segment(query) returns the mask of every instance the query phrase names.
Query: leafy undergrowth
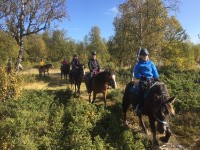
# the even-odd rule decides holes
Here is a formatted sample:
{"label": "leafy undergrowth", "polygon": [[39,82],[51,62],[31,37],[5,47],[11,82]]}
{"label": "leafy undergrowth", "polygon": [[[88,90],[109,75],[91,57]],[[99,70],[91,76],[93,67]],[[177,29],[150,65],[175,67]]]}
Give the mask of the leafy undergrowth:
{"label": "leafy undergrowth", "polygon": [[[152,137],[146,137],[138,131],[138,123],[132,113],[132,110],[129,111],[128,116],[131,125],[129,127],[123,126],[120,120],[121,116],[121,102],[123,94],[123,89],[111,90],[106,97],[111,104],[105,109],[103,104],[96,102],[93,104],[89,104],[84,98],[80,97],[75,98],[73,92],[69,89],[59,89],[58,87],[65,87],[67,83],[50,76],[46,77],[40,77],[36,75],[24,76],[24,81],[27,81],[32,84],[42,81],[48,84],[48,89],[26,90],[21,93],[19,98],[14,100],[11,99],[0,103],[0,149],[83,149],[97,149],[101,150],[108,149],[121,149],[126,150],[151,149],[150,140],[151,142]],[[176,115],[172,117],[170,123],[173,134],[171,141],[180,144],[189,149],[195,149],[199,147],[200,127],[199,109],[200,103],[200,87],[198,82],[195,80],[199,78],[199,72],[175,72],[168,70],[161,71],[161,80],[167,84],[171,96],[176,96],[177,100],[174,104],[176,111]],[[121,85],[124,85],[126,81],[122,78],[128,78],[129,74],[117,74],[117,78]],[[148,129],[150,129],[148,125],[148,119],[144,119]],[[49,86],[56,88],[50,90]]]}
{"label": "leafy undergrowth", "polygon": [[105,109],[102,105],[94,105],[80,99],[73,98],[71,90],[67,89],[66,90],[54,91],[49,91],[25,90],[19,98],[18,100],[10,100],[0,104],[0,113],[1,117],[0,128],[0,138],[1,140],[0,145],[2,149],[88,149],[128,149],[132,150],[135,149],[148,149],[149,145],[139,134],[135,134],[128,128],[121,125],[120,120],[120,104],[118,103]]}

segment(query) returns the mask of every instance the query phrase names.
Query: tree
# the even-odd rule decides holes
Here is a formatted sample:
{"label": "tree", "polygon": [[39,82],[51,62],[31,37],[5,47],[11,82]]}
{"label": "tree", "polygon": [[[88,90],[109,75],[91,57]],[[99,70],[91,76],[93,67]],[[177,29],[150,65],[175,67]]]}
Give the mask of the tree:
{"label": "tree", "polygon": [[9,34],[5,33],[0,30],[0,66],[5,65],[5,62],[7,62],[9,58],[10,59],[14,60],[12,59],[14,58],[18,55],[17,54],[19,48],[16,42]]}
{"label": "tree", "polygon": [[114,40],[117,44],[116,49],[116,55],[121,54],[121,60],[123,64],[127,64],[127,61],[132,64],[136,58],[136,53],[140,47],[146,47],[150,52],[152,56],[156,59],[158,54],[161,49],[162,44],[168,16],[168,9],[171,10],[177,6],[177,0],[172,3],[170,2],[171,0],[164,1],[160,0],[128,0],[119,6],[119,14],[115,18],[114,22],[115,32]]}
{"label": "tree", "polygon": [[172,67],[176,68],[180,70],[188,69],[192,69],[194,66],[194,52],[191,48],[190,43],[186,40],[188,40],[188,36],[185,31],[180,24],[177,19],[173,16],[172,16],[170,17],[169,17],[167,22],[164,34],[164,40],[161,51],[161,55],[160,55],[162,59],[160,59],[163,66]]}
{"label": "tree", "polygon": [[1,24],[1,28],[5,31],[8,31],[15,39],[20,47],[19,53],[16,64],[17,64],[16,70],[19,70],[18,64],[21,62],[23,56],[24,50],[24,37],[34,33],[37,33],[43,30],[47,29],[51,27],[51,23],[55,21],[60,21],[64,18],[67,17],[66,6],[66,0],[15,0],[9,1],[5,0],[1,0],[0,5],[0,18],[4,24]]}
{"label": "tree", "polygon": [[37,60],[38,62],[38,58],[45,58],[43,57],[47,56],[47,52],[46,45],[41,35],[31,34],[33,35],[31,35],[26,38],[25,39],[25,51],[28,55],[29,60],[35,60],[33,61]]}
{"label": "tree", "polygon": [[109,58],[109,54],[107,50],[106,43],[102,40],[101,35],[100,28],[98,26],[93,26],[91,29],[90,33],[89,31],[88,41],[89,39],[89,44],[88,48],[89,52],[89,55],[91,55],[91,53],[93,50],[97,52],[98,57],[101,64],[106,65],[106,63],[108,63]]}

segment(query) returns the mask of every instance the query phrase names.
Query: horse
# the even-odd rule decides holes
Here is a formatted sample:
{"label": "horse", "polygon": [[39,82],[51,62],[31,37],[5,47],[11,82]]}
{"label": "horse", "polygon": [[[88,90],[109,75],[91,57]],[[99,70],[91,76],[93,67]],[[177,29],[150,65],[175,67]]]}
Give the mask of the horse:
{"label": "horse", "polygon": [[71,89],[73,84],[75,85],[75,92],[79,93],[80,95],[80,87],[83,80],[84,74],[85,76],[84,65],[80,64],[79,64],[77,68],[75,69],[70,70],[69,77],[71,84]]}
{"label": "horse", "polygon": [[45,64],[47,65],[40,66],[39,69],[39,73],[41,76],[43,72],[45,77],[45,72],[46,72],[48,76],[49,74],[49,70],[50,68],[54,68],[55,67],[51,64]]}
{"label": "horse", "polygon": [[63,78],[67,80],[67,75],[69,75],[70,69],[70,65],[69,64],[66,64],[62,65],[60,69],[61,71],[61,80],[63,75],[65,77]]}
{"label": "horse", "polygon": [[[116,87],[115,75],[109,70],[105,70],[105,71],[99,73],[90,79],[89,79],[88,75],[90,74],[85,75],[85,83],[87,90],[87,91],[89,95],[89,101],[90,103],[94,103],[95,99],[96,99],[96,95],[99,93],[103,93],[104,102],[104,106],[107,107],[106,100],[106,95],[108,86],[111,86],[114,90]],[[93,91],[93,98],[91,102],[91,94]]]}
{"label": "horse", "polygon": [[[157,145],[158,145],[158,141],[156,137],[156,129],[155,122],[157,122],[157,131],[161,134],[163,134],[165,130],[165,136],[165,137],[160,138],[161,141],[167,143],[171,135],[171,130],[170,132],[169,123],[166,121],[171,113],[173,116],[175,113],[172,103],[175,101],[175,97],[170,97],[166,86],[163,82],[154,82],[149,89],[145,92],[144,97],[144,111],[143,115],[145,115],[148,117],[152,134],[153,136],[153,143]],[[126,114],[128,107],[129,109],[130,104],[132,104],[134,110],[137,106],[137,102],[138,90],[137,84],[133,81],[130,81],[126,86],[122,101],[122,111],[123,111],[122,115],[122,119],[125,124],[126,124]],[[138,116],[139,120],[139,124],[144,132],[147,133],[147,131],[142,118],[142,114]]]}

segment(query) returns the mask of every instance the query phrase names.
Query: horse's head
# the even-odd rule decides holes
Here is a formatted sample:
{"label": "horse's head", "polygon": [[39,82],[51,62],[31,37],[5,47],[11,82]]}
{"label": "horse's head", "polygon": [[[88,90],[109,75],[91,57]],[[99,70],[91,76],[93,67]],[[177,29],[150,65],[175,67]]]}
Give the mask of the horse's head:
{"label": "horse's head", "polygon": [[85,75],[85,66],[83,64],[79,64],[77,69],[79,69],[79,72],[83,75]]}
{"label": "horse's head", "polygon": [[54,66],[51,64],[49,64],[49,67],[54,69]]}
{"label": "horse's head", "polygon": [[114,73],[110,70],[106,71],[108,72],[108,85],[112,87],[114,89],[118,88],[117,87],[116,82],[116,78],[115,74],[112,74]]}
{"label": "horse's head", "polygon": [[158,85],[160,92],[159,93],[154,95],[154,116],[157,121],[157,128],[158,132],[162,134],[166,129],[166,127],[168,127],[167,119],[170,114],[175,115],[175,111],[172,105],[172,104],[175,100],[175,97],[170,97],[169,95],[165,84],[160,84],[162,85]]}

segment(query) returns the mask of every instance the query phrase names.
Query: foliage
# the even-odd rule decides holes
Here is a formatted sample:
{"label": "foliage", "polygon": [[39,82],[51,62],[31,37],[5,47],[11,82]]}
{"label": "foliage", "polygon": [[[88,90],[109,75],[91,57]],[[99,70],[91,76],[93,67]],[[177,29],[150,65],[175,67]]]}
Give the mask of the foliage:
{"label": "foliage", "polygon": [[199,83],[196,82],[198,78],[199,80],[200,74],[200,72],[198,71],[182,71],[176,70],[172,71],[172,70],[168,68],[165,70],[166,69],[162,69],[160,70],[161,74],[161,78],[168,86],[168,87],[170,90],[171,95],[176,97],[177,99],[175,103],[175,107],[177,112],[185,112],[190,111],[199,112],[200,104],[200,93],[199,95],[200,88]]}
{"label": "foliage", "polygon": [[0,2],[0,16],[1,22],[0,26],[4,31],[8,31],[9,34],[14,37],[17,43],[20,47],[19,54],[16,61],[17,65],[17,70],[19,70],[18,64],[22,61],[22,59],[24,52],[24,37],[28,36],[28,35],[40,32],[42,30],[48,29],[53,21],[60,21],[67,16],[66,7],[66,1],[64,0],[48,1],[44,0],[32,1],[27,1],[25,2],[24,0],[20,1],[16,0],[10,1],[6,1],[4,0]]}
{"label": "foliage", "polygon": [[130,80],[132,77],[132,70],[130,69],[120,69],[117,71],[116,80],[117,82],[122,85],[126,85]]}
{"label": "foliage", "polygon": [[8,74],[5,69],[1,68],[0,69],[0,101],[5,101],[12,98],[17,98],[19,96],[20,92],[20,88],[19,88],[22,83],[23,80],[22,80],[21,76],[20,76],[16,74],[12,71]]}
{"label": "foliage", "polygon": [[63,95],[70,95],[70,90],[54,92],[52,91],[39,91],[31,90],[29,91],[25,90],[17,101],[8,101],[0,103],[0,111],[1,117],[0,128],[1,148],[2,146],[6,149],[92,149],[114,149],[119,148],[123,149],[122,143],[120,141],[134,145],[135,149],[144,147],[143,140],[137,135],[133,135],[133,140],[128,139],[125,135],[128,129],[122,126],[121,125],[119,119],[120,113],[118,105],[108,110],[101,106],[95,106],[79,99],[74,99],[71,97],[66,97]]}
{"label": "foliage", "polygon": [[19,48],[16,42],[9,34],[2,32],[2,30],[0,30],[0,66],[3,67],[1,66],[6,65],[6,62],[10,59],[15,60],[14,57],[15,59],[18,53],[18,48]]}

